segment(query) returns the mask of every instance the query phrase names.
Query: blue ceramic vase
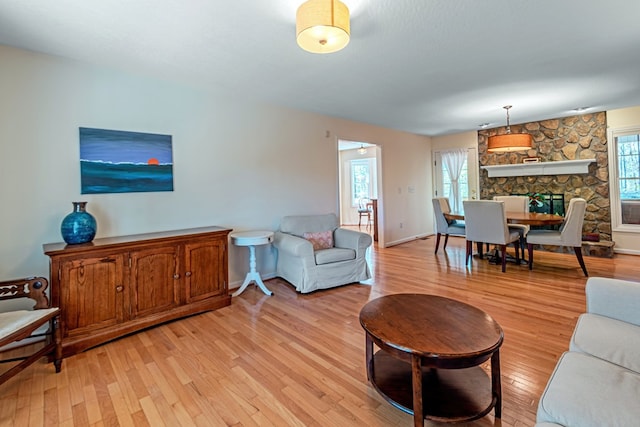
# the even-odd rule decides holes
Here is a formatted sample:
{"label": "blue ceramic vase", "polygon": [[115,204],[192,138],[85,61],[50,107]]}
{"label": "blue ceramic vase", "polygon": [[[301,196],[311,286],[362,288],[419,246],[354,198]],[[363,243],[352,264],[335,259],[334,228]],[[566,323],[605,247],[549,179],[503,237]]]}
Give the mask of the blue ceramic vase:
{"label": "blue ceramic vase", "polygon": [[95,236],[97,229],[97,224],[95,219],[91,214],[86,211],[86,206],[87,202],[73,202],[73,211],[64,218],[61,225],[61,233],[64,240],[67,244],[77,244],[86,243],[92,241]]}

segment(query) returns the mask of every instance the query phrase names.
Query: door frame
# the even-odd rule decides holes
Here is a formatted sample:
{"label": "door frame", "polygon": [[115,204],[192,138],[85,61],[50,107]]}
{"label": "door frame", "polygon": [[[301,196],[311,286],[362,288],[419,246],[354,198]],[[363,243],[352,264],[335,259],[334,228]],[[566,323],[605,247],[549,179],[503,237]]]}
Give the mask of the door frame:
{"label": "door frame", "polygon": [[[354,150],[364,145],[368,150],[374,150],[376,162],[376,175],[377,211],[377,216],[376,220],[378,241],[376,242],[380,247],[384,247],[384,208],[382,188],[383,179],[382,172],[382,147],[376,143],[355,141],[336,137],[336,148],[338,176],[338,193],[337,208],[339,215],[340,224],[342,224],[344,219],[343,208],[343,204],[344,200],[350,199],[350,193],[345,195],[345,190],[350,188],[350,175],[345,170],[343,157],[340,151]],[[345,180],[349,180],[348,184],[345,184]]]}

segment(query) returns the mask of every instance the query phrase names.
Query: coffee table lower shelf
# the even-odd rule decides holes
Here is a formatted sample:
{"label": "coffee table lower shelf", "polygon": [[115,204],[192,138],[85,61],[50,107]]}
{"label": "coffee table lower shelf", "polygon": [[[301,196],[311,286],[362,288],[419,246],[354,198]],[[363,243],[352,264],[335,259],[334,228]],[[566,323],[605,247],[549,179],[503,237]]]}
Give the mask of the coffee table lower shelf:
{"label": "coffee table lower shelf", "polygon": [[[479,366],[469,368],[459,369],[434,369],[422,367],[423,410],[424,418],[428,420],[443,422],[462,422],[475,420],[485,416],[495,407],[498,397],[492,396],[490,376]],[[374,374],[371,380],[372,384],[381,395],[392,405],[405,412],[413,415],[413,404],[411,364],[396,358],[380,349],[374,356]]]}

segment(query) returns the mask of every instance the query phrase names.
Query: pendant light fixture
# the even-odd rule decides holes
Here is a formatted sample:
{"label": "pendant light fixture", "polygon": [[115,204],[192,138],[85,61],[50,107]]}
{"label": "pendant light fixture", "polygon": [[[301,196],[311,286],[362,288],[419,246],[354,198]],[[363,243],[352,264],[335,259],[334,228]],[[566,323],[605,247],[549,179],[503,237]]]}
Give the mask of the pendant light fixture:
{"label": "pendant light fixture", "polygon": [[507,123],[506,134],[489,136],[488,143],[487,152],[505,152],[522,151],[530,149],[532,144],[532,139],[530,134],[518,133],[511,133],[509,118],[509,109],[513,107],[510,105],[502,107],[507,110]]}
{"label": "pendant light fixture", "polygon": [[349,43],[350,37],[350,22],[349,11],[346,5],[342,2],[338,0],[308,0],[298,7],[296,18],[296,28],[297,42],[300,47],[305,50],[312,53],[330,53],[338,51],[342,49]]}
{"label": "pendant light fixture", "polygon": [[366,149],[362,143],[361,146],[357,151],[359,153],[357,154],[364,155],[367,153],[367,147]]}

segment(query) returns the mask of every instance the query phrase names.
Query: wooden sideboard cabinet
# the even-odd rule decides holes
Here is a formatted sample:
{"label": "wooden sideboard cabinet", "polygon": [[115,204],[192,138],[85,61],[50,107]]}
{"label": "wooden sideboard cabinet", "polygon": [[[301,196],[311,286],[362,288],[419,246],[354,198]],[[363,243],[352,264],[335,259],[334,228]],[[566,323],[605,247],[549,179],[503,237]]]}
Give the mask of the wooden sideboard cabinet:
{"label": "wooden sideboard cabinet", "polygon": [[96,239],[89,243],[74,245],[55,243],[43,245],[44,253],[50,257],[51,303],[61,309],[61,326],[64,358],[105,342],[160,323],[226,306],[231,303],[228,287],[228,235],[232,230],[218,227],[204,227],[191,229]]}

